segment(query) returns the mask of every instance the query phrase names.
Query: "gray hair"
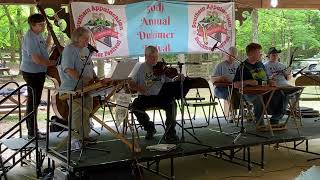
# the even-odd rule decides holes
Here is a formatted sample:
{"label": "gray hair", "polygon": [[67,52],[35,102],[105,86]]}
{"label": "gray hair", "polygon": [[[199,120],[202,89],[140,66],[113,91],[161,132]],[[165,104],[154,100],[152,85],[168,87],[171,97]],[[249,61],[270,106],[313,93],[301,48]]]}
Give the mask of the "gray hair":
{"label": "gray hair", "polygon": [[71,37],[71,42],[76,44],[79,43],[79,39],[84,36],[86,35],[90,35],[91,31],[84,27],[79,27],[77,28],[72,32]]}
{"label": "gray hair", "polygon": [[233,46],[232,45],[229,49],[229,53],[235,55],[237,55],[237,48]]}
{"label": "gray hair", "polygon": [[158,53],[158,49],[154,46],[147,46],[145,49],[145,55],[149,55],[153,54]]}

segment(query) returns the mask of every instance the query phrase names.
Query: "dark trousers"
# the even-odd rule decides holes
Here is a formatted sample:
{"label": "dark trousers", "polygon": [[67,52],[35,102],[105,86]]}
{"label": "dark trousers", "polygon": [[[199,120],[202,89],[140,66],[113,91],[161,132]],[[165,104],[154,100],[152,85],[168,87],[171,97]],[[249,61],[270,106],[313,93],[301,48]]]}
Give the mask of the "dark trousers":
{"label": "dark trousers", "polygon": [[[34,118],[34,114],[38,113],[37,112],[38,107],[40,103],[42,93],[44,85],[46,73],[32,73],[24,72],[22,71],[23,78],[28,86],[28,95],[27,100],[26,115],[27,115],[33,111],[35,105],[35,107],[36,112],[26,120],[27,127],[28,131],[28,135],[33,136],[34,136],[35,125]],[[34,106],[33,103],[33,91],[35,95],[35,104]]]}
{"label": "dark trousers", "polygon": [[145,111],[151,108],[158,108],[163,109],[166,113],[166,119],[165,124],[168,129],[166,129],[168,133],[167,134],[168,136],[175,135],[176,132],[175,129],[177,109],[177,105],[174,99],[168,99],[164,98],[161,96],[145,96],[139,95],[133,102],[131,107],[134,114],[137,118],[138,122],[143,126],[144,130],[148,131],[154,129],[154,124],[150,120],[149,116],[148,115]]}
{"label": "dark trousers", "polygon": [[[167,129],[167,136],[172,136],[176,134],[175,127],[176,123],[177,107],[175,100],[181,98],[181,81],[176,81],[174,82],[169,82],[164,84],[159,93],[159,95],[146,96],[140,95],[134,100],[131,106],[132,111],[137,118],[138,122],[143,126],[146,131],[154,129],[154,124],[150,120],[149,116],[145,111],[151,108],[159,108],[165,110],[166,114],[166,122],[165,122]],[[191,79],[185,79],[183,82],[183,95],[185,96],[188,92],[190,90],[191,84],[193,80]]]}

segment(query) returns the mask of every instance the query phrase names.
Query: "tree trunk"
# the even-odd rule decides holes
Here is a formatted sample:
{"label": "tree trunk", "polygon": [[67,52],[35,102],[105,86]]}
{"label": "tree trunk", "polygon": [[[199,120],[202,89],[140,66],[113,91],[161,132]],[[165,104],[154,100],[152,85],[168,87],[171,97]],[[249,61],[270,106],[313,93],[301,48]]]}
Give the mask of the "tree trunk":
{"label": "tree trunk", "polygon": [[22,28],[22,21],[21,23],[22,18],[21,14],[22,10],[20,6],[19,6],[17,10],[17,27],[20,27],[17,29],[17,33],[19,48],[19,64],[21,63],[22,59],[22,50],[21,52],[22,46],[22,38],[23,34],[22,30],[21,26]]}
{"label": "tree trunk", "polygon": [[97,62],[97,77],[100,78],[104,78],[105,74],[104,69],[104,59],[98,59]]}
{"label": "tree trunk", "polygon": [[258,13],[257,9],[253,9],[251,16],[252,16],[252,42],[257,43],[258,43],[258,31],[259,33],[258,27],[259,23],[258,25]]}
{"label": "tree trunk", "polygon": [[33,6],[30,6],[29,13],[30,11],[30,15],[35,14],[35,9],[37,9]]}
{"label": "tree trunk", "polygon": [[16,30],[15,25],[8,8],[7,5],[3,5],[3,7],[5,14],[7,17],[10,24],[9,30],[10,32],[10,48],[11,62],[15,62],[15,42],[16,42],[15,38]]}

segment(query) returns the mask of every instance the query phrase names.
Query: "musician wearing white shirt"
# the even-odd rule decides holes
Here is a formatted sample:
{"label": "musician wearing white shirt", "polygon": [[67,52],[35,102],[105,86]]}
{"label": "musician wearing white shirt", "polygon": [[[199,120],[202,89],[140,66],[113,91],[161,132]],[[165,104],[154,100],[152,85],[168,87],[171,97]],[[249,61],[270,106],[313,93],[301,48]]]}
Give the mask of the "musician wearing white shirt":
{"label": "musician wearing white shirt", "polygon": [[[234,47],[230,47],[228,53],[230,54],[225,54],[224,56],[225,60],[216,65],[216,66],[212,74],[211,81],[214,83],[221,83],[219,82],[226,83],[231,83],[233,80],[237,69],[239,65],[240,64],[236,61],[235,61],[237,54],[237,49]],[[215,86],[214,93],[215,96],[219,98],[224,99],[224,113],[229,116],[229,110],[233,110],[230,107],[230,103],[233,104],[229,102],[230,98],[229,96],[230,92],[228,91],[230,91],[228,87],[219,87]],[[237,94],[232,91],[233,95],[233,99],[234,97],[236,101],[237,99],[238,101]]]}
{"label": "musician wearing white shirt", "polygon": [[276,86],[289,86],[288,80],[291,79],[291,70],[287,68],[286,67],[283,63],[279,62],[279,58],[278,54],[281,53],[281,50],[278,50],[274,47],[270,47],[268,53],[267,52],[268,61],[264,63],[264,65],[267,71],[267,75],[273,80],[276,82]]}

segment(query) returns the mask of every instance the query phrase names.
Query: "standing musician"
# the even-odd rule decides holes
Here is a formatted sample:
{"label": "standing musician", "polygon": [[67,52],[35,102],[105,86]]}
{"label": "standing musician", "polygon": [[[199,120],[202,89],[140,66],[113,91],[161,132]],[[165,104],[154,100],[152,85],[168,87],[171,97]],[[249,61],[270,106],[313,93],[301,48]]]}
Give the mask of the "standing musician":
{"label": "standing musician", "polygon": [[[268,77],[265,67],[261,61],[262,52],[262,48],[260,44],[254,43],[250,43],[246,48],[247,59],[243,63],[243,64],[238,67],[234,80],[234,86],[240,89],[242,84],[241,80],[243,80],[243,85],[246,86],[253,86],[262,85],[265,80],[268,85],[275,86],[275,82]],[[254,104],[254,114],[256,122],[261,123],[258,125],[264,125],[264,121],[259,119],[263,117],[262,115],[263,107],[262,103],[259,99],[257,95],[244,95],[245,99],[250,102]],[[272,124],[278,124],[280,119],[282,118],[285,112],[285,108],[273,107],[279,109],[273,112],[269,122]],[[242,65],[243,67],[243,79],[241,77]],[[272,100],[276,100],[274,97]]]}
{"label": "standing musician", "polygon": [[[20,68],[23,78],[28,86],[33,89],[28,88],[28,94],[26,111],[26,115],[32,112],[35,106],[36,112],[37,114],[37,109],[40,103],[42,93],[46,74],[48,66],[55,66],[55,60],[49,60],[49,56],[46,48],[50,45],[51,37],[52,36],[48,36],[47,40],[45,41],[41,34],[45,31],[45,18],[40,14],[34,14],[29,16],[28,21],[30,28],[26,33],[23,40],[22,47],[22,60]],[[28,138],[31,138],[35,136],[34,131],[35,130],[34,123],[34,114],[26,120],[28,132]],[[39,133],[37,137],[41,139],[45,138],[45,133]],[[32,89],[35,96],[35,104],[33,104],[33,98]]]}
{"label": "standing musician", "polygon": [[[98,79],[94,71],[94,66],[92,61],[90,57],[85,65],[84,64],[87,57],[82,57],[83,51],[86,51],[89,41],[91,33],[89,30],[83,27],[78,27],[80,28],[75,29],[71,35],[71,43],[64,48],[62,55],[61,63],[58,68],[59,74],[61,80],[61,84],[60,89],[65,90],[73,91],[75,89],[79,89],[92,83]],[[81,103],[81,98],[77,98],[73,99],[72,106],[72,127],[73,131],[72,144],[73,147],[77,147],[76,143],[78,143],[84,133],[84,142],[93,142],[98,139],[89,136],[90,130],[89,118],[93,108],[93,98],[88,95],[84,97],[84,107],[82,110]],[[82,127],[81,116],[83,112],[83,123],[84,127]],[[80,76],[81,72],[84,67],[82,78]],[[76,84],[78,86],[75,88]]]}
{"label": "standing musician", "polygon": [[[148,132],[144,138],[148,140],[152,139],[156,131],[154,124],[150,119],[147,113],[145,112],[148,108],[157,107],[165,110],[166,114],[166,129],[167,133],[164,139],[168,142],[175,142],[179,140],[179,138],[176,134],[175,125],[176,125],[176,121],[177,105],[174,98],[179,98],[180,90],[180,81],[174,81],[180,79],[177,75],[176,78],[171,79],[164,75],[155,75],[153,71],[153,67],[157,64],[158,58],[158,51],[156,47],[152,46],[145,47],[145,55],[146,61],[142,63],[137,72],[130,83],[130,87],[134,90],[138,91],[138,96],[133,102],[131,107],[133,112],[137,118],[138,122],[143,125],[144,130]],[[189,81],[185,79],[184,84],[184,95],[187,93],[189,85],[188,86]]]}
{"label": "standing musician", "polygon": [[[219,82],[227,83],[231,83],[233,80],[239,63],[235,61],[235,57],[237,56],[237,49],[234,47],[230,47],[229,50],[229,54],[225,54],[224,56],[225,60],[216,65],[215,69],[212,75],[211,80],[213,83],[221,83]],[[214,90],[214,95],[219,98],[224,99],[224,110],[225,114],[229,114],[230,107],[229,106],[233,104],[229,101],[229,92],[228,87],[218,87],[216,86]]]}
{"label": "standing musician", "polygon": [[284,64],[280,62],[279,63],[279,58],[278,54],[281,53],[281,50],[277,50],[275,47],[271,47],[268,52],[267,55],[268,61],[264,63],[265,68],[266,66],[267,73],[270,78],[276,82],[276,86],[289,86],[288,80],[290,80],[292,76],[291,77],[291,72],[288,68],[286,71],[286,68]]}

